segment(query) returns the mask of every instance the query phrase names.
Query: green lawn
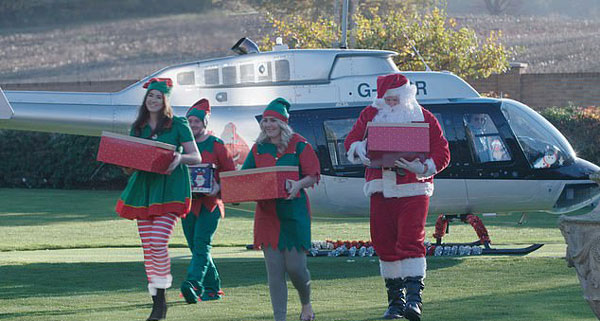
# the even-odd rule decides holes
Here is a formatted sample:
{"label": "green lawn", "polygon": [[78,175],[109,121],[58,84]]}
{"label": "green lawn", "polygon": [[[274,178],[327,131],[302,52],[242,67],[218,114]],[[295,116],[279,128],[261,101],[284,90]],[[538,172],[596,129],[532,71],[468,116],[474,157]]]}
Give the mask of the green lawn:
{"label": "green lawn", "polygon": [[[113,210],[118,191],[81,191],[0,189],[0,304],[0,320],[145,320],[150,310],[150,300],[146,291],[141,251],[134,222],[117,218]],[[539,213],[528,214],[524,225],[518,225],[521,214],[506,214],[483,218],[494,244],[501,247],[537,243],[547,243],[541,249],[527,256],[507,257],[428,257],[428,274],[424,296],[424,320],[597,320],[584,300],[574,269],[568,268],[564,259],[564,241],[556,225],[556,216]],[[179,298],[176,286],[168,292],[169,308],[168,320],[270,320],[271,312],[263,260],[260,252],[245,250],[244,245],[252,242],[252,203],[228,208],[226,219],[221,222],[215,240],[214,256],[222,277],[226,296],[222,301],[187,305]],[[313,303],[318,320],[378,320],[385,308],[386,298],[376,258],[308,258],[312,277]],[[316,213],[313,222],[313,239],[369,239],[368,218],[327,217]],[[181,282],[190,259],[181,230],[177,226],[171,244],[174,286]],[[446,240],[452,242],[476,240],[475,233],[469,225],[454,223]],[[299,300],[290,283],[288,320],[296,320],[299,314]],[[428,219],[427,236],[431,240],[435,216]]]}

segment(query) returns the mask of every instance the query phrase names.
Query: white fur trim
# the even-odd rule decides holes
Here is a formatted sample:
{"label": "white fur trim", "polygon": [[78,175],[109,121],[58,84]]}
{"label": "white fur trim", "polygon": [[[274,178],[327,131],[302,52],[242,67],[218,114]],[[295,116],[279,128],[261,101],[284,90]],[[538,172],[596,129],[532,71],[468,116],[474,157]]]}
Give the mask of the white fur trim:
{"label": "white fur trim", "polygon": [[402,277],[402,267],[401,262],[403,262],[399,260],[397,261],[391,261],[391,262],[379,260],[380,266],[380,273],[383,278],[390,279],[394,279]]}
{"label": "white fur trim", "polygon": [[410,84],[406,84],[404,85],[399,87],[393,88],[388,89],[383,96],[383,98],[388,97],[395,96],[399,96],[397,97],[409,95],[411,94],[410,88]]}
{"label": "white fur trim", "polygon": [[172,283],[172,275],[170,274],[165,277],[163,277],[155,276],[151,278],[151,281],[148,285],[148,289],[150,293],[152,296],[156,295],[156,289],[166,289],[171,287]]}
{"label": "white fur trim", "polygon": [[364,141],[356,141],[350,145],[350,147],[347,153],[347,157],[350,162],[354,164],[362,164],[361,160],[360,159],[357,155],[356,150],[359,148],[364,148],[361,146]]}
{"label": "white fur trim", "polygon": [[418,179],[427,179],[431,177],[437,173],[437,169],[435,164],[432,158],[429,158],[424,162],[427,166],[427,170],[425,173],[416,175]]}
{"label": "white fur trim", "polygon": [[409,258],[399,261],[401,266],[400,269],[400,277],[404,278],[409,277],[417,277],[419,276],[425,278],[426,276],[426,270],[427,266],[425,257],[419,257],[417,258]]}
{"label": "white fur trim", "polygon": [[365,183],[363,190],[366,196],[369,197],[374,193],[379,192],[383,192],[385,198],[399,197],[406,197],[422,195],[431,196],[433,195],[434,187],[433,183],[429,182],[420,182],[401,184],[395,184],[391,186],[386,185],[386,189],[384,191],[384,183],[382,179],[375,179]]}

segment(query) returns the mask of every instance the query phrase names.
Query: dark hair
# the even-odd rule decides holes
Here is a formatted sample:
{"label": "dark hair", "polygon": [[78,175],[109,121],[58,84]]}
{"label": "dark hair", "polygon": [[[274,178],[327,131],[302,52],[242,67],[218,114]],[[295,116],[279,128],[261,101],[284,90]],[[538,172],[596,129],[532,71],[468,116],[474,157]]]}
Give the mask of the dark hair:
{"label": "dark hair", "polygon": [[[166,100],[166,96],[163,92],[163,107],[161,111],[159,120],[156,126],[150,135],[152,136],[161,132],[165,129],[170,128],[172,124],[173,112],[172,108],[167,99]],[[149,117],[149,112],[146,106],[147,97],[150,91],[149,89],[145,94],[142,105],[140,106],[136,120],[133,122],[132,127],[134,130],[134,136],[141,136],[142,127],[146,125],[148,121]]]}

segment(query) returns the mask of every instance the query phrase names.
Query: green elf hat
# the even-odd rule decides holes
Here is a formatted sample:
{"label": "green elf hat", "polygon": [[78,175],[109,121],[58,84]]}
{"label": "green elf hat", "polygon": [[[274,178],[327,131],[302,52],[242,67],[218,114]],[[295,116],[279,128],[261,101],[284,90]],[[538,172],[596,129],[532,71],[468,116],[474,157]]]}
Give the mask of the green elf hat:
{"label": "green elf hat", "polygon": [[199,118],[200,119],[205,123],[206,123],[207,119],[211,112],[211,108],[208,100],[204,98],[203,98],[198,101],[191,106],[188,110],[186,114],[186,117],[194,116]]}
{"label": "green elf hat", "polygon": [[142,88],[147,88],[148,92],[150,90],[157,90],[161,92],[166,95],[169,95],[171,91],[173,84],[171,79],[169,78],[152,78],[142,86],[144,87]]}
{"label": "green elf hat", "polygon": [[279,97],[270,102],[263,113],[263,117],[271,116],[283,121],[287,123],[289,118],[289,110],[291,105],[288,101],[283,98]]}

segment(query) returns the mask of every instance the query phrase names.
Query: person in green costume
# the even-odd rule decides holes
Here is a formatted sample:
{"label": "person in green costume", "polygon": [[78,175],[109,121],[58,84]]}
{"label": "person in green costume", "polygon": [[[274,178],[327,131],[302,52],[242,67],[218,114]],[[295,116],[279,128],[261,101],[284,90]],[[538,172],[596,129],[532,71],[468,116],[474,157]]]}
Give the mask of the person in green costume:
{"label": "person in green costume", "polygon": [[269,103],[263,114],[260,123],[261,132],[244,163],[242,169],[276,166],[299,166],[299,181],[288,181],[289,198],[258,201],[255,209],[254,232],[254,249],[263,249],[274,316],[275,321],[286,321],[287,307],[287,294],[286,272],[299,293],[301,304],[300,320],[314,320],[315,316],[310,300],[310,276],[307,266],[306,252],[311,247],[311,230],[309,201],[305,189],[317,183],[320,177],[320,165],[315,152],[305,138],[294,132],[288,124],[290,103],[282,98],[278,98]]}
{"label": "person in green costume", "polygon": [[173,160],[167,170],[168,174],[163,174],[125,169],[131,176],[117,203],[116,212],[122,217],[129,219],[136,219],[143,249],[145,270],[148,281],[148,290],[152,296],[153,304],[152,312],[147,320],[161,320],[166,318],[167,307],[165,293],[172,283],[168,250],[168,241],[178,217],[184,217],[191,209],[191,188],[189,174],[186,164],[197,164],[202,161],[186,117],[175,117],[167,98],[172,86],[170,79],[153,79],[144,85],[147,91],[137,117],[132,126],[130,135],[170,144],[177,146]]}
{"label": "person in green costume", "polygon": [[215,177],[211,192],[207,194],[193,193],[191,214],[187,215],[182,221],[183,230],[192,255],[186,279],[181,286],[181,292],[187,303],[192,304],[197,302],[199,298],[203,301],[220,299],[224,293],[221,289],[221,282],[219,274],[210,254],[211,243],[219,222],[220,218],[224,217],[224,204],[220,197],[219,173],[225,171],[231,171],[235,170],[233,158],[226,148],[223,141],[215,136],[209,134],[207,127],[210,114],[210,105],[207,99],[201,99],[188,110],[187,117],[204,164],[215,164]]}

